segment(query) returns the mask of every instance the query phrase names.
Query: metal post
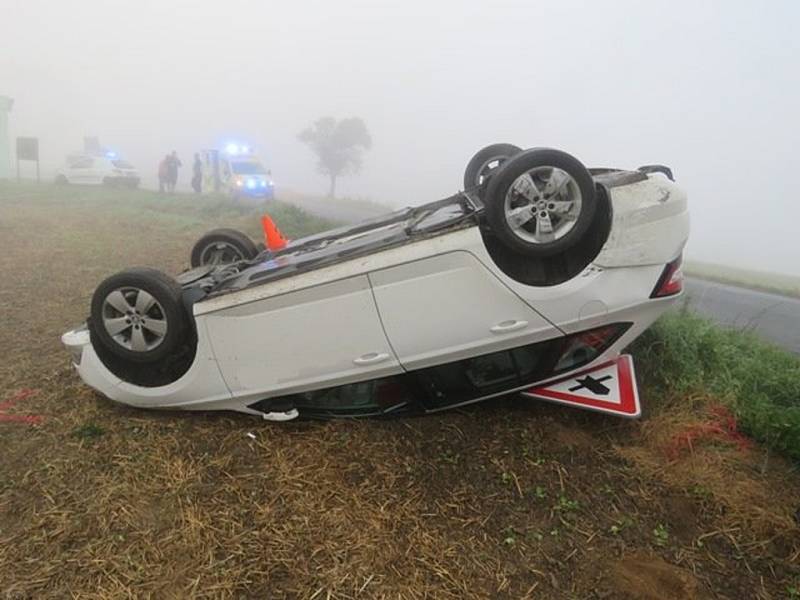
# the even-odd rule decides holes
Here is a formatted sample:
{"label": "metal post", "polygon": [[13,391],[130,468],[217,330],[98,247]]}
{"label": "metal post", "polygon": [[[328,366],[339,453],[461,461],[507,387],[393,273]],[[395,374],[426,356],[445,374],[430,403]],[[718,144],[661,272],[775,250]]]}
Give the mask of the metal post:
{"label": "metal post", "polygon": [[0,95],[0,179],[9,178],[11,174],[11,154],[9,138],[8,123],[8,114],[11,110],[13,106],[13,99],[9,97]]}

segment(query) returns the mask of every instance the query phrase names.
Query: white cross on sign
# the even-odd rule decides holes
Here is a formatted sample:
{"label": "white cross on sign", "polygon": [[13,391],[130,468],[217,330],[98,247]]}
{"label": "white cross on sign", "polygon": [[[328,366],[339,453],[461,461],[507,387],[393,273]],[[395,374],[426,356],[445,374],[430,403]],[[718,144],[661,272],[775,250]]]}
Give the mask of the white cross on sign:
{"label": "white cross on sign", "polygon": [[640,417],[641,411],[632,358],[630,355],[622,355],[615,359],[571,375],[537,385],[523,392],[524,396],[632,418]]}

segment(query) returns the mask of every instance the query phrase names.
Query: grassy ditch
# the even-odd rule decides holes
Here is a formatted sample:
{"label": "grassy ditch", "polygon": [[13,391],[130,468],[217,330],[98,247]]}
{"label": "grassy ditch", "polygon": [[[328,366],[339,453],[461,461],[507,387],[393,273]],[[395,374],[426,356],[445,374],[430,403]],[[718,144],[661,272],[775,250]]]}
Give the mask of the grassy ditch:
{"label": "grassy ditch", "polygon": [[[203,231],[215,226],[237,227],[257,239],[262,238],[259,215],[268,212],[288,237],[296,238],[319,232],[336,225],[333,221],[315,216],[293,204],[279,201],[266,201],[250,198],[232,199],[223,195],[165,194],[147,190],[135,190],[97,186],[59,186],[51,184],[0,182],[0,198],[6,201],[0,207],[0,215],[9,226],[15,221],[21,221],[35,214],[39,219],[45,211],[54,217],[88,215],[105,218],[109,216],[119,223],[139,224],[143,227],[155,226],[167,232],[176,233]],[[90,237],[91,232],[78,229],[69,233]],[[64,231],[68,228],[56,228]]]}
{"label": "grassy ditch", "polygon": [[[634,347],[646,417],[634,422],[511,396],[425,417],[382,420],[274,423],[226,412],[190,413],[138,410],[111,402],[80,381],[58,339],[63,330],[85,319],[94,286],[109,274],[132,265],[151,265],[172,274],[187,268],[190,245],[208,228],[234,227],[258,236],[258,215],[265,206],[216,198],[88,188],[0,184],[0,266],[5,282],[0,289],[0,405],[0,508],[0,598],[328,598],[621,598],[790,598],[800,584],[800,530],[795,517],[800,488],[797,466],[750,443],[746,446],[698,438],[690,450],[670,455],[669,448],[705,423],[712,390],[734,406],[748,387],[775,403],[788,376],[776,365],[787,356],[740,335],[724,333],[688,314],[665,318]],[[279,202],[265,205],[288,237],[296,237],[322,227],[320,220]],[[768,362],[762,382],[741,359]]]}
{"label": "grassy ditch", "polygon": [[800,359],[747,333],[722,329],[709,321],[684,310],[678,313],[665,315],[636,342],[633,349],[639,371],[653,394],[663,403],[680,402],[694,394],[710,395],[728,407],[736,417],[742,430],[769,447],[782,452],[795,459],[800,459]]}

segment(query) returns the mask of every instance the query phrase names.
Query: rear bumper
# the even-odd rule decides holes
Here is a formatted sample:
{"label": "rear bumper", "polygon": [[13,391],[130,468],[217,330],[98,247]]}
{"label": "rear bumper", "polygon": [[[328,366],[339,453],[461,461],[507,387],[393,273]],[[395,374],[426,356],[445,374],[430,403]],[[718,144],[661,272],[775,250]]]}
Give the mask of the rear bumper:
{"label": "rear bumper", "polygon": [[132,406],[151,409],[215,410],[220,409],[235,410],[252,414],[260,414],[242,405],[231,401],[231,394],[221,376],[217,363],[212,354],[206,337],[200,334],[194,361],[186,373],[170,384],[156,387],[143,387],[126,382],[109,370],[97,354],[92,345],[88,328],[85,324],[63,334],[61,340],[71,356],[73,364],[82,380],[88,385],[113,401]]}
{"label": "rear bumper", "polygon": [[605,245],[593,262],[597,266],[608,268],[665,264],[680,255],[689,236],[690,222],[686,193],[677,185],[659,175],[651,175],[645,180],[610,189],[613,218],[610,233]]}

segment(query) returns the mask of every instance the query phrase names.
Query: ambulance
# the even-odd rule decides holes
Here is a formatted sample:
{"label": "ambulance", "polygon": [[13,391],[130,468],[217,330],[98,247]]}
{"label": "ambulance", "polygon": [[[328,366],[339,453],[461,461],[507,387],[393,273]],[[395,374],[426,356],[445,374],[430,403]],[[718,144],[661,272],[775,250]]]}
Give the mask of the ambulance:
{"label": "ambulance", "polygon": [[221,193],[236,198],[260,198],[269,200],[274,198],[274,184],[271,173],[247,145],[231,143],[226,145],[222,150],[216,149],[202,150],[200,154],[202,165],[202,193]]}

